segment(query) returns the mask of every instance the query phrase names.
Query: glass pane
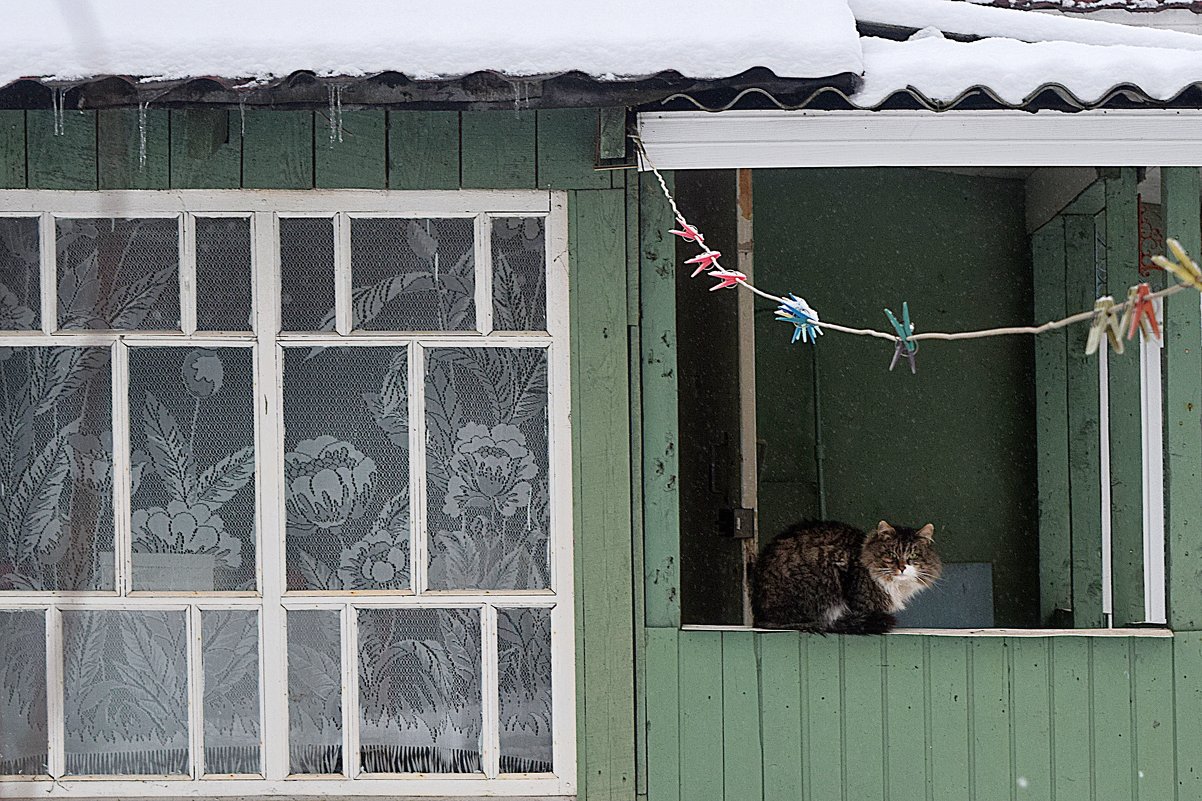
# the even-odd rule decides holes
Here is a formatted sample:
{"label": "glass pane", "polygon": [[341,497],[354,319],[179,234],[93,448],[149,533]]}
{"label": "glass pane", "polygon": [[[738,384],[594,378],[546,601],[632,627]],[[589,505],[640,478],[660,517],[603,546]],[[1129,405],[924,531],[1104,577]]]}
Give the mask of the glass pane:
{"label": "glass pane", "polygon": [[290,772],[300,774],[336,774],[342,771],[342,733],[340,612],[324,610],[291,610],[287,612],[288,630],[287,657],[288,661]]}
{"label": "glass pane", "polygon": [[180,325],[178,269],[179,265],[179,244],[178,221],[173,218],[141,219],[88,219],[57,219],[58,323],[62,329],[111,329],[178,330]]}
{"label": "glass pane", "polygon": [[45,645],[46,641],[45,612],[41,610],[0,611],[0,775],[46,775],[48,771],[48,743]]}
{"label": "glass pane", "polygon": [[286,348],[284,358],[284,399],[288,588],[318,590],[393,590],[409,588],[409,488],[407,352],[405,347],[330,347],[317,349]]}
{"label": "glass pane", "polygon": [[39,221],[37,217],[17,218],[0,218],[0,330],[26,330],[39,328],[41,323],[40,308],[40,254]]}
{"label": "glass pane", "polygon": [[129,352],[133,586],[137,590],[253,590],[255,586],[255,546],[253,356],[250,348],[132,348]]}
{"label": "glass pane", "polygon": [[334,221],[330,218],[279,218],[281,286],[281,322],[283,331],[334,331],[335,280]]}
{"label": "glass pane", "polygon": [[406,331],[469,330],[475,327],[474,223],[473,219],[394,219],[362,218],[351,220],[351,258],[353,286],[353,326],[360,329]]}
{"label": "glass pane", "polygon": [[427,351],[426,395],[427,437],[427,500],[430,540],[430,587],[440,589],[528,589],[549,587],[549,538],[547,353],[544,349],[444,348]]}
{"label": "glass pane", "polygon": [[65,710],[66,773],[73,775],[187,774],[189,770],[185,612],[184,611],[63,611],[65,677],[64,702]]}
{"label": "glass pane", "polygon": [[552,692],[551,609],[498,609],[498,649],[500,732],[500,772],[505,773],[552,773]]}
{"label": "glass pane", "polygon": [[546,250],[545,219],[540,217],[520,218],[492,218],[493,300],[493,326],[495,330],[543,331],[546,327]]}
{"label": "glass pane", "polygon": [[359,614],[359,672],[361,767],[367,773],[477,773],[482,771],[480,736],[482,727],[480,622],[478,609],[360,609]]}
{"label": "glass pane", "polygon": [[204,330],[250,331],[252,327],[251,317],[252,279],[252,253],[250,220],[246,218],[196,218],[195,222],[196,234],[197,329]]}
{"label": "glass pane", "polygon": [[201,613],[202,627],[202,657],[204,677],[204,772],[210,774],[257,774],[261,773],[259,748],[260,726],[258,635],[258,616],[256,611],[228,610],[206,610]]}
{"label": "glass pane", "polygon": [[7,495],[0,518],[0,590],[113,590],[112,444],[110,350],[103,347],[0,348],[0,390],[4,411],[0,423],[0,483]]}

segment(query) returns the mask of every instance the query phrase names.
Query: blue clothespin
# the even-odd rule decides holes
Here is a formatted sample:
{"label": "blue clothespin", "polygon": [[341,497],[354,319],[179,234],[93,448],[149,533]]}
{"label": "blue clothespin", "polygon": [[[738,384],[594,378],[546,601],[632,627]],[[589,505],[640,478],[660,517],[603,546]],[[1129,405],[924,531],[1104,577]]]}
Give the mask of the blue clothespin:
{"label": "blue clothespin", "polygon": [[908,302],[903,302],[903,322],[899,323],[893,312],[889,309],[884,310],[890,322],[896,331],[898,339],[895,348],[895,352],[890,363],[889,370],[893,370],[901,356],[905,355],[910,365],[912,374],[916,374],[916,368],[915,355],[919,344],[911,340],[910,335],[914,332],[914,327],[910,319],[908,308]]}
{"label": "blue clothespin", "polygon": [[778,320],[791,323],[795,326],[792,336],[791,343],[796,343],[799,339],[804,342],[816,343],[816,336],[824,333],[817,324],[819,320],[818,313],[802,298],[790,293],[788,299],[784,299],[774,314]]}

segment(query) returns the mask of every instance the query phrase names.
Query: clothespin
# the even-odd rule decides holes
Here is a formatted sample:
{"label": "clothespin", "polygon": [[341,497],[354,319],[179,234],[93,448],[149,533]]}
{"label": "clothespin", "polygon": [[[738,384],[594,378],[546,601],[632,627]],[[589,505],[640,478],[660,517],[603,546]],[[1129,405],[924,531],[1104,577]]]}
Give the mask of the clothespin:
{"label": "clothespin", "polygon": [[1177,240],[1170,238],[1165,241],[1174,257],[1175,262],[1161,255],[1153,256],[1151,261],[1163,269],[1173,273],[1181,283],[1202,291],[1202,270],[1188,255]]}
{"label": "clothespin", "polygon": [[791,343],[795,343],[800,339],[804,342],[816,343],[816,336],[824,333],[817,324],[819,320],[817,312],[809,306],[805,300],[790,293],[788,298],[783,300],[775,313],[778,320],[791,323],[795,326],[792,336]]}
{"label": "clothespin", "polygon": [[1135,335],[1136,330],[1139,329],[1144,339],[1153,336],[1159,340],[1160,331],[1153,303],[1148,296],[1152,293],[1149,284],[1143,283],[1129,289],[1126,307],[1121,324],[1121,328],[1127,328],[1127,340],[1132,339]]}
{"label": "clothespin", "polygon": [[895,348],[895,352],[890,363],[889,370],[892,371],[895,367],[901,356],[905,356],[909,362],[912,374],[916,374],[916,366],[915,357],[918,346],[910,337],[914,330],[908,310],[908,302],[903,302],[903,322],[899,323],[892,311],[888,309],[884,310],[890,322],[896,331],[898,339]]}
{"label": "clothespin", "polygon": [[695,277],[702,272],[719,266],[716,260],[721,257],[721,252],[711,250],[701,254],[691,259],[686,260],[685,264],[696,264],[697,266],[690,277]]}
{"label": "clothespin", "polygon": [[682,221],[680,227],[684,230],[673,229],[668,232],[677,236],[688,242],[695,242],[699,244],[704,244],[704,236],[694,226]]}
{"label": "clothespin", "polygon": [[1122,339],[1122,324],[1114,308],[1115,304],[1112,296],[1105,296],[1098,299],[1095,303],[1094,316],[1088,337],[1086,349],[1086,355],[1091,355],[1098,350],[1104,337],[1109,341],[1110,346],[1116,353],[1121,354],[1125,351]]}
{"label": "clothespin", "polygon": [[715,269],[709,275],[719,279],[720,283],[710,288],[710,291],[733,287],[747,280],[747,276],[743,273],[738,271],[729,271],[722,269]]}

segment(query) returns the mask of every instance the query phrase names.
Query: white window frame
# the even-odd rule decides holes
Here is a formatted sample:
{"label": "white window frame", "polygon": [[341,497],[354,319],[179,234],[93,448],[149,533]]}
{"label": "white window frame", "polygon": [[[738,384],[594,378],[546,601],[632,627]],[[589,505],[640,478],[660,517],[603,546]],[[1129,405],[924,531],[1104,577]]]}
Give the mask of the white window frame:
{"label": "white window frame", "polygon": [[[0,592],[0,610],[39,609],[46,614],[50,776],[0,776],[0,798],[295,796],[572,796],[576,791],[575,648],[573,594],[567,202],[563,191],[294,191],[200,190],[75,192],[39,190],[0,190],[0,216],[41,216],[41,332],[0,332],[0,344],[16,346],[106,345],[113,349],[115,569],[117,592]],[[283,387],[281,377],[283,347],[322,345],[346,346],[405,345],[410,352],[411,552],[412,591],[284,592]],[[130,592],[130,553],[129,445],[128,347],[148,345],[248,346],[255,351],[257,592]],[[424,394],[424,350],[437,346],[538,347],[548,351],[549,474],[551,506],[550,590],[426,591],[424,519]],[[64,777],[62,610],[187,610],[191,776]],[[481,610],[482,654],[483,774],[359,775],[355,608],[471,607]],[[351,332],[350,218],[359,216],[418,217],[469,217],[475,220],[477,330],[449,332]],[[54,220],[58,216],[115,218],[176,217],[180,220],[180,332],[57,331]],[[198,629],[201,609],[246,609],[260,612],[261,777],[203,775],[203,692]],[[342,617],[343,776],[289,776],[286,664],[286,610],[337,609]],[[551,612],[554,774],[499,774],[497,608],[550,608]],[[247,216],[251,218],[254,332],[196,332],[195,216]],[[280,332],[279,217],[308,215],[336,218],[335,332]],[[508,216],[540,216],[546,218],[546,332],[492,332],[491,219]]]}

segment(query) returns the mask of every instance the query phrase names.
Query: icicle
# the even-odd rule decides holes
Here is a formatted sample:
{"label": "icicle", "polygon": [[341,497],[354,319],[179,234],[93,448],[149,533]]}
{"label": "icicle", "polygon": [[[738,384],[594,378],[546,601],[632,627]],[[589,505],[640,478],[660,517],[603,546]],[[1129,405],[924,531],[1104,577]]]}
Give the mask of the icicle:
{"label": "icicle", "polygon": [[240,133],[241,137],[245,138],[245,111],[246,109],[245,98],[240,98],[239,101],[240,127]]}
{"label": "icicle", "polygon": [[53,111],[53,132],[55,136],[61,136],[65,135],[65,122],[64,115],[66,89],[62,87],[56,87],[53,91],[52,99]]}
{"label": "icicle", "polygon": [[148,102],[139,102],[138,113],[139,141],[139,168],[144,170],[147,160],[147,132]]}
{"label": "icicle", "polygon": [[331,83],[327,85],[329,108],[328,112],[329,132],[329,141],[331,145],[343,141],[342,119],[342,97],[343,85]]}

